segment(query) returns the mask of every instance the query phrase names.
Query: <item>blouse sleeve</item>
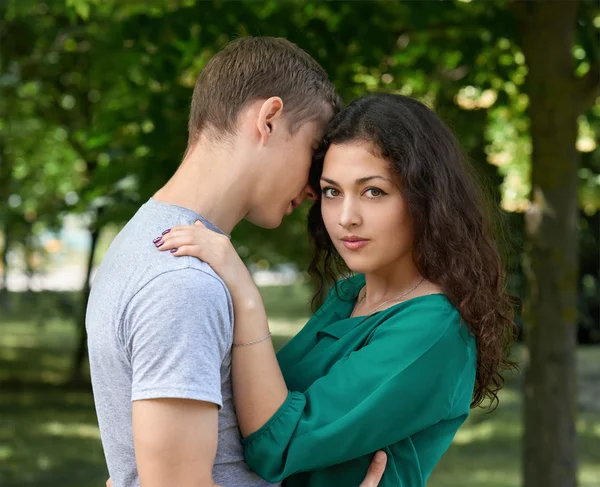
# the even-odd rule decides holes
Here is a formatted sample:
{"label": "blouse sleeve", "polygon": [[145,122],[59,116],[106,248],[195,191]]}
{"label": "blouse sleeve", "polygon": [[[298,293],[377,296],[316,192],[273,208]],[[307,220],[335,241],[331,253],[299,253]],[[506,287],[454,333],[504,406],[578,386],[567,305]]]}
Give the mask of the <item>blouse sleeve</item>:
{"label": "blouse sleeve", "polygon": [[292,391],[274,416],[260,429],[243,440],[247,462],[252,470],[268,481],[277,482],[295,473],[327,467],[365,455],[395,443],[446,418],[452,410],[454,397],[468,366],[474,367],[474,359],[456,312],[448,306],[427,307],[416,305],[401,313],[401,319],[393,316],[378,327],[366,345],[335,364],[326,375],[317,380],[303,393]]}

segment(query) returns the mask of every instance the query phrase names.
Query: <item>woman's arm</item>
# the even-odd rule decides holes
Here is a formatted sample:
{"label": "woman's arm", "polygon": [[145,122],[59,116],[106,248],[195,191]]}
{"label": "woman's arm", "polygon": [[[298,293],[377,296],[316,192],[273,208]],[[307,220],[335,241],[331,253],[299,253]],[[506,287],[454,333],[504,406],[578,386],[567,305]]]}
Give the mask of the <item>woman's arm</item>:
{"label": "woman's arm", "polygon": [[[288,391],[277,360],[271,339],[265,311],[261,296],[256,287],[251,291],[249,285],[244,285],[247,293],[239,293],[236,298],[232,292],[235,318],[232,369],[233,393],[240,430],[245,437],[258,430],[274,415],[287,399]],[[251,343],[266,337],[270,338],[256,343]]]}
{"label": "woman's arm", "polygon": [[[460,335],[458,321],[443,311],[437,312],[415,309],[413,316],[402,315],[402,319],[392,319],[379,327],[365,346],[335,363],[326,375],[318,379],[303,392],[292,391],[283,405],[265,425],[243,440],[247,464],[262,477],[272,482],[281,480],[295,473],[322,469],[364,456],[399,442],[444,420],[449,420],[448,429],[455,429],[467,418],[472,393],[476,360],[474,351]],[[455,401],[460,398],[460,408]]]}
{"label": "woman's arm", "polygon": [[162,251],[170,250],[176,256],[191,255],[199,258],[209,264],[225,283],[231,295],[234,309],[234,326],[232,375],[234,398],[239,425],[243,436],[247,436],[262,427],[282,405],[288,396],[288,391],[276,358],[272,343],[269,336],[270,332],[262,298],[250,274],[227,237],[207,229],[201,222],[197,221],[194,226],[180,226],[172,228],[162,239],[162,243],[158,248]]}

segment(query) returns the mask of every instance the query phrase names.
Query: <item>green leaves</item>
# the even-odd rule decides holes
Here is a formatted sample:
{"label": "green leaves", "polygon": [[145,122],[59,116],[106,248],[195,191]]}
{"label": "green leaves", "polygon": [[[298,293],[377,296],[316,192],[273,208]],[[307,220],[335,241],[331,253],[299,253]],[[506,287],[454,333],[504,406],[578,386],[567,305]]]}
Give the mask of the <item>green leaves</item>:
{"label": "green leaves", "polygon": [[66,6],[74,9],[78,16],[85,20],[89,18],[91,7],[91,0],[66,0]]}
{"label": "green leaves", "polygon": [[[530,148],[526,96],[522,93],[527,69],[518,43],[514,15],[506,2],[325,2],[297,1],[235,2],[179,0],[66,0],[62,2],[39,2],[31,0],[7,0],[2,25],[2,59],[0,85],[4,95],[0,101],[0,136],[5,138],[9,152],[6,158],[14,167],[13,184],[25,184],[23,165],[30,168],[27,173],[49,178],[62,177],[62,183],[43,183],[64,211],[85,211],[98,200],[104,205],[119,207],[119,211],[105,213],[117,224],[126,220],[176,169],[187,142],[187,118],[194,81],[206,62],[229,40],[241,35],[283,36],[303,47],[323,65],[347,102],[374,90],[397,92],[420,98],[432,105],[455,130],[474,161],[490,175],[500,171],[506,209],[522,211],[528,198]],[[248,248],[248,261],[267,255],[272,262],[290,259],[304,265],[309,255],[303,217],[299,214],[290,219],[278,230],[267,234],[244,223],[234,234],[234,241]],[[574,56],[583,70],[592,65],[597,7],[585,2]],[[590,176],[582,177],[582,205],[597,208],[597,156],[589,152]],[[597,132],[600,109],[587,114],[581,138],[588,142]],[[57,207],[40,198],[37,210],[40,215]],[[78,195],[76,205],[64,203],[66,193]],[[50,164],[51,174],[38,170],[38,165]]]}

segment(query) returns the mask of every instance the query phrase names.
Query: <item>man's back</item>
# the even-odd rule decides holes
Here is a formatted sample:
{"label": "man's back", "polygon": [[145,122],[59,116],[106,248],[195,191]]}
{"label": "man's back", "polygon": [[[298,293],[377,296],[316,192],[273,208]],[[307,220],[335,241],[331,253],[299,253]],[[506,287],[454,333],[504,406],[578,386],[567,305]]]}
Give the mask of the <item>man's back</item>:
{"label": "man's back", "polygon": [[[104,450],[114,487],[139,486],[133,440],[132,417],[132,400],[167,398],[190,399],[214,403],[219,406],[219,441],[213,474],[216,482],[226,486],[257,486],[270,485],[249,471],[244,461],[231,393],[231,353],[233,313],[228,290],[208,265],[192,257],[175,258],[168,253],[158,252],[151,241],[164,230],[173,226],[193,223],[200,215],[185,208],[149,200],[118,235],[110,247],[94,280],[87,311],[86,322],[94,396]],[[209,228],[218,230],[208,222],[204,221]]]}

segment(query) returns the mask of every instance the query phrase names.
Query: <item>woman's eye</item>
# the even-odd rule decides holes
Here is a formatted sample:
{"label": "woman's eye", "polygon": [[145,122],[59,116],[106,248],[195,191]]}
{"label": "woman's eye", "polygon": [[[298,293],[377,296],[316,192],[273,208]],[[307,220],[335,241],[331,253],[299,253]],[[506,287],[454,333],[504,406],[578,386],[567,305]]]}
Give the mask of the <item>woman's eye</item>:
{"label": "woman's eye", "polygon": [[334,188],[324,188],[322,191],[323,193],[326,198],[334,198],[340,195],[340,191]]}
{"label": "woman's eye", "polygon": [[365,193],[371,198],[377,198],[382,196],[386,194],[381,190],[377,188],[370,188],[365,191]]}

